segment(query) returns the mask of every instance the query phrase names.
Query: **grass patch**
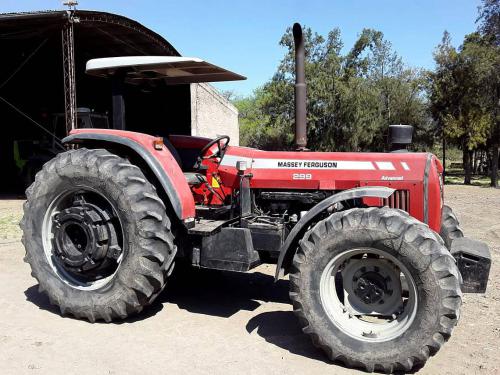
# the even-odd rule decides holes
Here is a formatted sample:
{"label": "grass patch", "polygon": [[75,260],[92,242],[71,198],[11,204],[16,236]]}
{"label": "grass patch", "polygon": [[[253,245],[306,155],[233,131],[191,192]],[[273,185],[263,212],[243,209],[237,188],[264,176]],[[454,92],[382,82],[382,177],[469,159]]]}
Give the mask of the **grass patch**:
{"label": "grass patch", "polygon": [[19,223],[22,217],[22,214],[8,214],[4,216],[0,216],[0,240],[11,239],[17,239],[21,237],[22,232],[19,226]]}
{"label": "grass patch", "polygon": [[[485,187],[489,187],[491,181],[489,177],[485,176],[473,176],[471,179],[471,185],[476,186]],[[463,185],[464,181],[464,176],[462,175],[446,175],[445,178],[445,184],[449,184],[456,185],[458,184]]]}

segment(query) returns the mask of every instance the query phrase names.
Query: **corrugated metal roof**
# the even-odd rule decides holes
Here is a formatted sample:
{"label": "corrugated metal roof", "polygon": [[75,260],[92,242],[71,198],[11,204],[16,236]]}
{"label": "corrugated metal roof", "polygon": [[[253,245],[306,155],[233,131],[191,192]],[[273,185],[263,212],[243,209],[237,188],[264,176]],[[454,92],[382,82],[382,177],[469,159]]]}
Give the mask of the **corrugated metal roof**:
{"label": "corrugated metal roof", "polygon": [[[85,30],[85,35],[90,39],[105,35],[114,39],[116,45],[120,45],[126,54],[136,54],[141,51],[145,54],[180,56],[179,52],[166,40],[161,36],[138,22],[123,16],[105,12],[82,10],[76,10],[75,15],[81,21],[74,26],[76,30]],[[0,39],[6,40],[11,39],[27,39],[33,37],[33,34],[42,34],[61,27],[68,21],[68,10],[45,10],[38,11],[11,13],[0,13]],[[93,43],[98,43],[99,39],[94,39]]]}

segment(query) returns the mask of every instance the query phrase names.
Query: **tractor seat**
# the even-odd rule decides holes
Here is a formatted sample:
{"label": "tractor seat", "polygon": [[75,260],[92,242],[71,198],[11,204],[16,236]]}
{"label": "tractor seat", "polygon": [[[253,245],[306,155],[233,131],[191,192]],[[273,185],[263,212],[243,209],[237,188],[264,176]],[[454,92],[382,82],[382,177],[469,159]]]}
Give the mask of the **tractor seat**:
{"label": "tractor seat", "polygon": [[207,181],[206,177],[202,174],[195,172],[183,172],[184,175],[189,186],[196,186],[207,182]]}
{"label": "tractor seat", "polygon": [[[207,182],[206,177],[200,173],[194,172],[186,172],[182,171],[189,186],[196,186],[201,184]],[[164,138],[164,143],[168,150],[169,150],[181,169],[183,168],[182,160],[178,152],[168,139],[169,138]]]}

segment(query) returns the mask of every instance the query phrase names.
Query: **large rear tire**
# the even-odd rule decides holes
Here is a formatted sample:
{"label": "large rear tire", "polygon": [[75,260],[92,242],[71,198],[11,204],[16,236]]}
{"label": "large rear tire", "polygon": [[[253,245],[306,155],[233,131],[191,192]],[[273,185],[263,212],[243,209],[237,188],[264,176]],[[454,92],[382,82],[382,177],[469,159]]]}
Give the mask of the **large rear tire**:
{"label": "large rear tire", "polygon": [[165,286],[166,280],[172,269],[176,248],[165,206],[156,193],[154,186],[147,181],[141,170],[126,160],[105,150],[88,150],[84,148],[65,152],[46,163],[26,192],[27,200],[24,206],[24,216],[21,224],[26,252],[25,261],[30,264],[33,277],[38,280],[40,291],[47,294],[51,303],[58,306],[62,314],[68,314],[91,321],[122,319],[139,312],[153,301]]}
{"label": "large rear tire", "polygon": [[358,367],[368,371],[409,371],[424,364],[431,355],[435,354],[449,337],[458,320],[461,297],[458,270],[451,255],[428,227],[402,211],[386,208],[357,208],[334,214],[319,222],[306,233],[294,258],[290,276],[290,296],[304,332],[310,335],[314,344],[325,351],[331,360],[338,361],[350,367]]}
{"label": "large rear tire", "polygon": [[451,251],[451,244],[454,239],[464,237],[463,231],[460,227],[458,219],[449,206],[444,205],[442,211],[442,215],[440,235],[445,243],[446,247]]}

